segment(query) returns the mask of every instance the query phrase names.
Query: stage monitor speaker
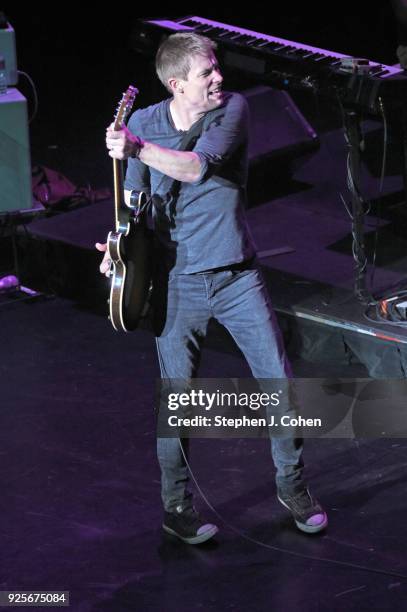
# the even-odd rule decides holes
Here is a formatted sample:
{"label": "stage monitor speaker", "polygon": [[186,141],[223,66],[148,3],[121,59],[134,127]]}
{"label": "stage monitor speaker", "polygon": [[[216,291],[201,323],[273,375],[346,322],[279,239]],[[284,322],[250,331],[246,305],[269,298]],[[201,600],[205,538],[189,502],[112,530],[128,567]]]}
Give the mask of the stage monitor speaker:
{"label": "stage monitor speaker", "polygon": [[10,88],[6,94],[0,95],[0,213],[27,209],[32,208],[33,201],[32,196],[30,153],[26,98],[16,89]]}
{"label": "stage monitor speaker", "polygon": [[251,164],[278,158],[292,159],[316,150],[319,146],[319,140],[317,134],[302,114],[290,96],[286,91],[279,90],[266,86],[258,86],[242,92],[248,103],[250,111],[250,123],[249,160]]}
{"label": "stage monitor speaker", "polygon": [[0,23],[0,55],[4,58],[5,62],[7,81],[8,86],[12,86],[17,85],[18,78],[16,54],[15,33],[11,25],[6,20],[4,24]]}

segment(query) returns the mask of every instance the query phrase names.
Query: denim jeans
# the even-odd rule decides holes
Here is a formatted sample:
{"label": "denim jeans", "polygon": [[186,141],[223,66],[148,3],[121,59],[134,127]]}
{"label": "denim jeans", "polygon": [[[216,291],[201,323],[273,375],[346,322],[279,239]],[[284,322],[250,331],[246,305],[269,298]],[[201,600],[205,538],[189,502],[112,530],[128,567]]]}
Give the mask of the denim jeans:
{"label": "denim jeans", "polygon": [[[210,318],[214,318],[228,330],[245,357],[255,378],[290,378],[292,374],[282,343],[281,335],[261,273],[254,263],[206,272],[186,275],[165,275],[158,281],[155,299],[155,325],[157,349],[162,379],[188,379],[197,376],[201,351]],[[192,502],[188,486],[188,472],[180,447],[179,438],[157,438],[157,449],[162,477],[162,498],[165,510],[171,512],[177,507],[188,507]],[[278,488],[287,491],[293,491],[302,485],[302,440],[294,437],[276,438],[271,439],[271,451],[276,470],[276,480]],[[182,440],[184,451],[187,457],[188,440]]]}

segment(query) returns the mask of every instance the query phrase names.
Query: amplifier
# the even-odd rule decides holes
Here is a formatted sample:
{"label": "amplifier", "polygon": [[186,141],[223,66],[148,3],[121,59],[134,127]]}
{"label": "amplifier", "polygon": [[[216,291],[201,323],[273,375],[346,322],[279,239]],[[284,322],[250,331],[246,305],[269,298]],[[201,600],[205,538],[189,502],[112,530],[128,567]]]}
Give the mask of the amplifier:
{"label": "amplifier", "polygon": [[0,96],[0,213],[32,208],[32,201],[31,171],[27,107],[26,99],[16,88],[10,88],[6,94]]}
{"label": "amplifier", "polygon": [[6,22],[5,27],[0,27],[0,56],[4,56],[6,70],[7,82],[8,86],[12,86],[17,84],[18,79],[16,55],[15,33],[14,30],[10,24]]}

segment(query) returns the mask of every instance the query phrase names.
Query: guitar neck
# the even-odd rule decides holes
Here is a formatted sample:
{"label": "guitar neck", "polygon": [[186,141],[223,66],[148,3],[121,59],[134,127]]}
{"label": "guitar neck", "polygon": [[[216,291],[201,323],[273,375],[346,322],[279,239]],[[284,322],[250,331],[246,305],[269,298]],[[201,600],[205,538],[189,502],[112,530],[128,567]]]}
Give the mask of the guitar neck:
{"label": "guitar neck", "polygon": [[114,185],[115,214],[115,219],[116,231],[119,231],[120,221],[120,210],[125,206],[124,197],[123,180],[124,176],[124,172],[123,163],[121,160],[113,159]]}
{"label": "guitar neck", "polygon": [[[128,219],[126,213],[126,207],[124,199],[124,174],[123,163],[121,160],[113,159],[114,183],[115,217],[116,231],[120,231],[121,227],[121,221],[123,221],[125,227],[128,228]],[[130,85],[124,94],[117,110],[113,126],[113,130],[118,131],[124,126],[126,117],[127,117],[133,105],[135,97],[138,93],[138,89]]]}

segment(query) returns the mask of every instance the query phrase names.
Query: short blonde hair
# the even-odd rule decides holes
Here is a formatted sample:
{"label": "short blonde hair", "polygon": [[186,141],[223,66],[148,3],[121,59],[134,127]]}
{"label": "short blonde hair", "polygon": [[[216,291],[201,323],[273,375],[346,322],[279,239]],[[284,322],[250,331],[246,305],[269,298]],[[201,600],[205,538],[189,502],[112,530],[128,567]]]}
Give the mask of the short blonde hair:
{"label": "short blonde hair", "polygon": [[157,52],[155,64],[158,77],[165,87],[172,93],[168,84],[169,78],[177,78],[187,80],[191,65],[191,57],[198,55],[208,56],[216,50],[217,46],[215,42],[204,36],[191,32],[182,32],[171,35],[162,42]]}

